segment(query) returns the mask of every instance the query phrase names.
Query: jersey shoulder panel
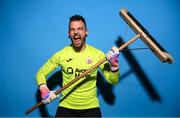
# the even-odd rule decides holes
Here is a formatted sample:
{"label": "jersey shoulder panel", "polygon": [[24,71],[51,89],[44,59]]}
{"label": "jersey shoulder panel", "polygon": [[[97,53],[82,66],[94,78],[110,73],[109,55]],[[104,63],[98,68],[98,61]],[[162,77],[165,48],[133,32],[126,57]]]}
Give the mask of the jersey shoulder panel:
{"label": "jersey shoulder panel", "polygon": [[104,52],[101,51],[101,50],[90,45],[87,45],[90,52],[92,52],[98,56],[102,58],[106,57],[105,56]]}
{"label": "jersey shoulder panel", "polygon": [[72,47],[73,46],[69,45],[60,50],[56,52],[53,56],[55,57],[59,57],[59,56],[63,57],[63,56],[67,55],[72,52]]}

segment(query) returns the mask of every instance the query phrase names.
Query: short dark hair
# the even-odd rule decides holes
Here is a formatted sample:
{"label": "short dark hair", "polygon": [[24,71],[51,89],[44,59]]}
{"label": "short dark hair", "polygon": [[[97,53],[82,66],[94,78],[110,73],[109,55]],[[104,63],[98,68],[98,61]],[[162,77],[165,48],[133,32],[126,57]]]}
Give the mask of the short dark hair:
{"label": "short dark hair", "polygon": [[74,15],[70,17],[69,22],[69,29],[70,27],[70,23],[73,21],[77,21],[81,20],[85,25],[85,29],[86,27],[87,29],[86,22],[83,16],[79,15]]}

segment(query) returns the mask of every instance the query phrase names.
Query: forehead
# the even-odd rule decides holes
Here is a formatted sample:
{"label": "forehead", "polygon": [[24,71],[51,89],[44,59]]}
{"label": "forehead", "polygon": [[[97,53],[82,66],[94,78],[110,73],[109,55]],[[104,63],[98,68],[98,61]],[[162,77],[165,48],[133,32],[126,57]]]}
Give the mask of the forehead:
{"label": "forehead", "polygon": [[71,21],[70,24],[70,28],[76,28],[81,27],[85,27],[85,24],[80,20],[76,20],[78,21]]}

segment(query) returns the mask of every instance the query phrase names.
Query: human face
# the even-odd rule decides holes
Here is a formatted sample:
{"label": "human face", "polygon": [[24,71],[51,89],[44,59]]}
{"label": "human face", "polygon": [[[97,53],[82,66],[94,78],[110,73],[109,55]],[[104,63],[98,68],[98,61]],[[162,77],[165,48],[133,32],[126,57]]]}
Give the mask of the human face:
{"label": "human face", "polygon": [[86,28],[84,23],[80,20],[76,21],[74,21],[70,22],[69,27],[69,29],[68,34],[72,42],[72,44],[75,49],[80,51],[85,48],[85,39],[88,33],[87,29]]}

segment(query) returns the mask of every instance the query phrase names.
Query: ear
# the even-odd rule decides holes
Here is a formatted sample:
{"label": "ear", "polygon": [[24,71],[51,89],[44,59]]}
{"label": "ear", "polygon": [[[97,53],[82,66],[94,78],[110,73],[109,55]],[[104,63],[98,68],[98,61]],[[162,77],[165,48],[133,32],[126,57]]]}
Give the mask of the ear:
{"label": "ear", "polygon": [[68,30],[67,34],[70,39],[70,32]]}
{"label": "ear", "polygon": [[87,29],[85,34],[86,34],[87,37],[88,35],[88,31]]}

